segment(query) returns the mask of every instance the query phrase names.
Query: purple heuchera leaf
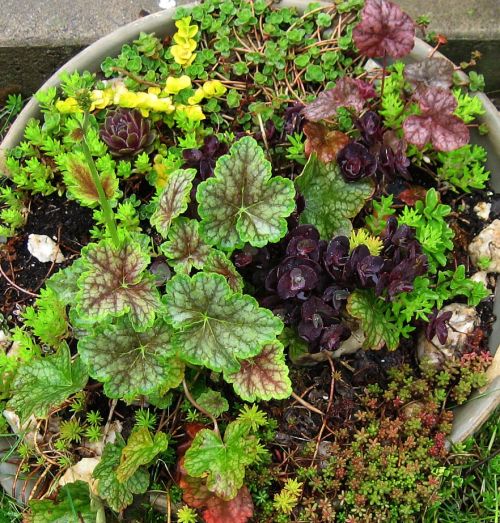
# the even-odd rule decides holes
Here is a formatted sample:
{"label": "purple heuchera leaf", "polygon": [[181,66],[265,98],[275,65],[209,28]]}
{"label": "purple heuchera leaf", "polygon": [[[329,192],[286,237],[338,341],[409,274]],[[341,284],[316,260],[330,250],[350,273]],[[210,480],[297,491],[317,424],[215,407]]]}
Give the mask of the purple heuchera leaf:
{"label": "purple heuchera leaf", "polygon": [[449,90],[436,87],[419,87],[415,93],[415,98],[419,104],[422,113],[418,115],[410,115],[403,124],[404,139],[422,149],[427,143],[431,143],[437,151],[449,151],[457,149],[467,144],[469,140],[469,130],[462,120],[453,113],[457,106],[457,101]]}
{"label": "purple heuchera leaf", "polygon": [[435,309],[429,319],[425,332],[426,337],[430,342],[436,335],[439,342],[443,345],[446,343],[448,335],[448,328],[447,323],[451,318],[453,313],[451,311],[447,311],[440,314],[436,309]]}
{"label": "purple heuchera leaf", "polygon": [[211,135],[204,138],[204,144],[198,149],[185,149],[183,152],[183,157],[185,161],[184,167],[193,167],[197,169],[202,180],[205,180],[213,174],[214,169],[217,159],[228,152],[228,146],[224,143],[219,141],[217,137],[213,135]]}
{"label": "purple heuchera leaf", "polygon": [[343,175],[347,181],[352,182],[374,175],[377,168],[377,162],[375,157],[362,145],[355,142],[351,142],[344,147],[339,153],[337,157],[337,161]]}
{"label": "purple heuchera leaf", "polygon": [[315,122],[329,118],[335,115],[339,107],[348,107],[353,109],[357,114],[363,110],[367,97],[372,97],[373,88],[368,84],[360,80],[345,77],[338,80],[334,88],[320,93],[317,98],[303,109],[302,114],[310,121]]}
{"label": "purple heuchera leaf", "polygon": [[452,86],[454,67],[452,63],[447,58],[431,57],[416,63],[410,64],[405,67],[404,76],[406,80],[416,87],[422,84],[432,87],[438,87],[446,89]]}
{"label": "purple heuchera leaf", "polygon": [[361,14],[361,22],[353,29],[353,39],[360,53],[371,58],[389,56],[395,58],[401,58],[410,52],[414,46],[415,25],[411,18],[395,4],[386,0],[367,0]]}

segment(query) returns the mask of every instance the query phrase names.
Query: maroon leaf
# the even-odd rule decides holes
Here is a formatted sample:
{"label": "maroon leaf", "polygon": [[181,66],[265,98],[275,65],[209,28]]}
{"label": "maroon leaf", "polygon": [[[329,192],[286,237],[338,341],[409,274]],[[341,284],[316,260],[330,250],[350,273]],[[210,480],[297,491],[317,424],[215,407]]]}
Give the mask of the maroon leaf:
{"label": "maroon leaf", "polygon": [[363,9],[361,21],[353,30],[353,39],[360,53],[370,58],[389,56],[396,58],[403,57],[411,51],[414,45],[415,25],[411,18],[392,2],[385,0],[367,0]]}
{"label": "maroon leaf", "polygon": [[425,201],[425,198],[427,191],[425,188],[419,185],[413,185],[398,194],[398,199],[409,206],[414,206],[416,202],[420,200]]}
{"label": "maroon leaf", "polygon": [[433,87],[450,88],[453,82],[452,78],[454,70],[453,64],[448,59],[436,57],[431,57],[419,62],[411,64],[406,66],[404,74],[406,80],[416,87],[422,84]]}
{"label": "maroon leaf", "polygon": [[407,118],[403,124],[403,129],[406,140],[420,148],[424,147],[428,143],[432,143],[435,149],[441,151],[449,151],[460,148],[469,142],[469,130],[460,118],[452,114],[458,104],[450,90],[434,87],[420,86],[414,96],[418,103],[422,112],[420,115],[413,115]]}
{"label": "maroon leaf", "polygon": [[309,122],[304,125],[303,131],[307,138],[305,142],[305,153],[308,158],[311,153],[315,152],[321,161],[327,163],[335,160],[339,151],[348,143],[349,139],[347,135],[339,131],[334,130],[330,131],[327,127],[319,123]]}
{"label": "maroon leaf", "polygon": [[233,500],[225,501],[215,496],[208,499],[207,508],[203,513],[203,518],[206,523],[246,523],[253,515],[254,507],[251,495],[247,487],[243,486],[239,491],[236,497]]}
{"label": "maroon leaf", "polygon": [[370,97],[371,93],[367,88],[365,83],[351,78],[344,77],[338,80],[334,88],[320,93],[317,98],[302,110],[302,114],[309,120],[314,122],[331,117],[335,115],[339,107],[349,107],[353,108],[355,112],[359,113],[363,110],[366,97]]}

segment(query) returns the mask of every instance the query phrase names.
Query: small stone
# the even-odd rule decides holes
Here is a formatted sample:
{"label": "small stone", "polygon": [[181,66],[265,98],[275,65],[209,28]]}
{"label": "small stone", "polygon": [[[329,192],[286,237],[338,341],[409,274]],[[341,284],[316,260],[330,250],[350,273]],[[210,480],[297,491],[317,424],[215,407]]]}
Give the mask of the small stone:
{"label": "small stone", "polygon": [[469,245],[469,252],[471,259],[475,266],[478,266],[481,260],[487,259],[491,260],[488,268],[488,272],[500,272],[500,220],[496,219],[478,234]]}
{"label": "small stone", "polygon": [[27,248],[31,255],[41,262],[44,263],[50,262],[61,263],[65,261],[65,258],[56,242],[46,235],[29,234]]}
{"label": "small stone", "polygon": [[59,486],[61,487],[67,484],[76,482],[77,481],[83,481],[89,484],[89,487],[93,494],[97,495],[96,482],[92,475],[95,468],[100,463],[100,458],[82,458],[79,462],[67,469],[63,476],[59,479]]}
{"label": "small stone", "polygon": [[476,282],[481,283],[486,287],[484,288],[488,288],[489,282],[488,275],[487,271],[479,271],[475,273],[470,277],[471,280]]}
{"label": "small stone", "polygon": [[332,356],[335,358],[340,358],[341,356],[354,353],[361,349],[366,338],[363,329],[360,327],[353,331],[348,339],[344,341],[340,344],[339,348],[332,352]]}
{"label": "small stone", "polygon": [[420,362],[426,362],[437,368],[441,368],[445,360],[460,356],[466,344],[468,337],[480,323],[479,317],[475,308],[463,304],[453,303],[442,308],[440,314],[445,312],[452,311],[452,316],[448,323],[448,336],[445,343],[441,344],[435,335],[431,341],[427,340],[424,331],[420,334],[417,345],[417,355]]}
{"label": "small stone", "polygon": [[490,213],[491,207],[491,203],[483,202],[479,202],[474,208],[474,210],[478,217],[485,221],[488,220]]}

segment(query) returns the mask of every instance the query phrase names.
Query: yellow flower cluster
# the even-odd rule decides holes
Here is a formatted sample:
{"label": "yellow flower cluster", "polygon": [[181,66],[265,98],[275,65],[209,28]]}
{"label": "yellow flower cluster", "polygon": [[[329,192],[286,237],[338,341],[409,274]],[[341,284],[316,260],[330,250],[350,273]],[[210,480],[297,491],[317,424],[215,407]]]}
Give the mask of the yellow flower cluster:
{"label": "yellow flower cluster", "polygon": [[[156,87],[150,87],[147,92],[140,92],[129,91],[122,82],[117,82],[102,90],[93,90],[90,94],[92,103],[89,111],[103,109],[111,105],[126,108],[134,108],[139,109],[142,115],[148,117],[151,111],[156,112],[170,114],[177,110],[183,112],[190,121],[199,121],[206,118],[199,104],[202,100],[220,96],[226,92],[226,88],[219,80],[209,80],[196,90],[194,95],[189,98],[188,105],[180,104],[174,105],[171,96],[177,94],[182,90],[192,86],[191,77],[184,75],[178,78],[168,76],[164,88]],[[57,100],[56,109],[61,113],[79,113],[83,111],[74,97],[70,97],[64,100]]]}
{"label": "yellow flower cluster", "polygon": [[382,250],[383,246],[383,242],[379,237],[371,235],[366,229],[360,227],[360,229],[352,231],[349,238],[350,252],[352,252],[357,246],[361,245],[365,245],[368,249],[371,255],[375,256],[379,255]]}
{"label": "yellow flower cluster", "polygon": [[173,57],[176,63],[185,67],[191,65],[196,56],[195,50],[197,45],[194,37],[198,31],[198,27],[195,25],[190,25],[191,17],[186,17],[174,22],[178,30],[174,35],[173,39],[175,43],[170,50]]}

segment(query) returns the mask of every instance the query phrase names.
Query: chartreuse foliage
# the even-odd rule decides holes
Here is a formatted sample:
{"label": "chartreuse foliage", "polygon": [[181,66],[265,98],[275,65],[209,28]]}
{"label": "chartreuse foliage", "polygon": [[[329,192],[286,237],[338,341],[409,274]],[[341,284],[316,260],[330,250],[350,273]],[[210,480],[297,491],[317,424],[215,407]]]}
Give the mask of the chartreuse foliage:
{"label": "chartreuse foliage", "polygon": [[77,297],[78,309],[79,314],[84,318],[99,322],[111,317],[119,317],[128,313],[131,323],[139,330],[144,330],[153,323],[156,313],[160,307],[159,295],[155,285],[153,276],[145,272],[150,260],[149,256],[138,242],[128,239],[123,239],[121,245],[116,246],[109,240],[105,239],[96,244],[90,244],[82,250],[82,258],[86,266],[86,270],[78,280],[79,292]]}
{"label": "chartreuse foliage", "polygon": [[215,417],[218,417],[225,412],[229,411],[229,406],[228,401],[224,398],[220,392],[209,389],[201,394],[196,400],[197,403]]}
{"label": "chartreuse foliage", "polygon": [[158,199],[158,206],[151,218],[151,222],[162,235],[166,238],[173,219],[185,212],[189,201],[192,184],[196,174],[195,169],[187,169],[185,170],[177,170],[171,173],[166,180],[166,184]]}
{"label": "chartreuse foliage", "polygon": [[175,330],[172,341],[175,350],[186,362],[207,367],[215,371],[236,372],[240,367],[239,360],[250,358],[259,354],[264,344],[276,338],[283,328],[281,320],[273,315],[271,311],[259,307],[257,301],[251,296],[233,292],[223,276],[213,273],[200,272],[193,276],[177,275],[167,283],[167,290],[164,300],[167,306],[169,320]]}
{"label": "chartreuse foliage", "polygon": [[152,436],[148,429],[149,428],[141,427],[133,430],[128,440],[126,445],[122,450],[120,463],[116,470],[116,478],[121,483],[128,481],[142,465],[147,465],[160,453],[165,451],[168,446],[168,438],[165,433],[159,432]]}
{"label": "chartreuse foliage", "polygon": [[301,223],[314,225],[318,230],[322,239],[328,240],[337,235],[349,235],[352,229],[351,219],[357,215],[362,208],[365,202],[373,193],[373,184],[369,181],[360,181],[347,183],[342,176],[339,167],[335,162],[325,163],[319,161],[315,155],[311,155],[302,173],[295,181],[297,188],[305,199],[305,208],[300,217]]}
{"label": "chartreuse foliage", "polygon": [[208,243],[229,251],[242,247],[247,242],[256,247],[261,247],[270,242],[276,242],[284,236],[287,230],[286,218],[291,214],[295,207],[295,192],[291,180],[276,176],[271,178],[271,165],[265,157],[263,150],[252,137],[243,137],[232,146],[229,154],[221,157],[216,165],[213,177],[201,183],[198,187],[196,197],[199,204],[198,211],[202,219],[200,229],[202,235]]}
{"label": "chartreuse foliage", "polygon": [[184,465],[189,475],[198,478],[205,477],[208,490],[224,500],[234,499],[243,485],[246,467],[258,461],[264,451],[258,438],[252,433],[266,421],[248,416],[241,416],[227,426],[223,438],[218,432],[206,429],[200,430],[196,435],[189,449],[186,451]]}
{"label": "chartreuse foliage", "polygon": [[122,317],[114,325],[105,324],[101,327],[96,328],[94,332],[82,338],[78,344],[78,350],[92,377],[104,383],[105,393],[112,398],[126,398],[130,400],[139,395],[147,395],[161,390],[165,393],[168,389],[178,386],[182,380],[184,372],[184,365],[174,354],[174,348],[172,342],[172,328],[159,318],[146,332],[136,332],[128,319]]}
{"label": "chartreuse foliage", "polygon": [[111,508],[118,512],[122,510],[132,503],[134,494],[139,494],[143,493],[147,490],[150,480],[148,472],[144,466],[140,466],[129,478],[122,482],[120,482],[117,475],[117,471],[120,465],[122,453],[125,447],[125,443],[120,434],[117,434],[117,441],[113,444],[108,443],[105,447],[100,461],[94,470],[93,477],[98,480],[97,487],[98,494],[101,498],[105,499]]}
{"label": "chartreuse foliage", "polygon": [[33,523],[96,523],[97,510],[104,512],[102,507],[94,507],[95,500],[91,500],[91,495],[89,491],[89,484],[83,481],[78,481],[68,484],[62,487],[55,501],[47,499],[41,500],[32,500],[29,504],[31,511],[29,522]]}
{"label": "chartreuse foliage", "polygon": [[50,408],[59,405],[72,394],[76,393],[86,385],[88,378],[88,373],[81,359],[77,358],[72,362],[68,346],[64,344],[53,354],[33,359],[19,368],[12,386],[12,396],[8,404],[9,408],[15,411],[23,420],[33,414],[38,417],[43,417],[47,415]]}

